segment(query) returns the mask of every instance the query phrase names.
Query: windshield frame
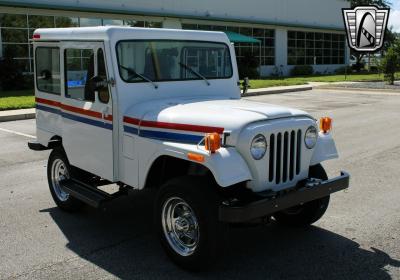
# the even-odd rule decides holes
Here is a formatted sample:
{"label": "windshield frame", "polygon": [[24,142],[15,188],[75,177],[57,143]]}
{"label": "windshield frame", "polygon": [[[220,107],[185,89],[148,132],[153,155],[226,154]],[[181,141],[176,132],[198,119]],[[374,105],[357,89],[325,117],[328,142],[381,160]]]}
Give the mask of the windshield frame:
{"label": "windshield frame", "polygon": [[[121,73],[121,68],[119,62],[119,56],[118,47],[120,43],[127,42],[187,42],[210,43],[222,45],[226,47],[229,53],[229,64],[231,68],[231,75],[224,77],[205,77],[209,80],[226,80],[231,79],[234,75],[234,70],[232,60],[232,54],[229,45],[224,42],[209,41],[201,40],[194,40],[172,39],[123,39],[125,40],[120,40],[115,44],[115,48],[116,56],[117,60],[116,61],[120,78],[126,83],[130,84],[135,83],[146,83],[147,81],[140,80],[136,81],[127,81]],[[159,83],[165,82],[184,81],[199,81],[199,80],[203,81],[203,79],[199,77],[192,77],[194,78],[174,79],[166,79],[160,80],[156,79],[151,81]]]}

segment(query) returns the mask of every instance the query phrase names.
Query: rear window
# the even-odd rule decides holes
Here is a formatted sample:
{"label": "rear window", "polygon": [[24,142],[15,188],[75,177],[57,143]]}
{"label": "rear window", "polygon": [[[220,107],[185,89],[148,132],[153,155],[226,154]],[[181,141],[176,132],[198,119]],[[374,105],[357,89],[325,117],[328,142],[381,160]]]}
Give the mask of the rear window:
{"label": "rear window", "polygon": [[37,47],[36,50],[35,61],[36,59],[36,82],[37,90],[48,93],[60,95],[61,90],[60,81],[60,52],[59,48],[53,47]]}

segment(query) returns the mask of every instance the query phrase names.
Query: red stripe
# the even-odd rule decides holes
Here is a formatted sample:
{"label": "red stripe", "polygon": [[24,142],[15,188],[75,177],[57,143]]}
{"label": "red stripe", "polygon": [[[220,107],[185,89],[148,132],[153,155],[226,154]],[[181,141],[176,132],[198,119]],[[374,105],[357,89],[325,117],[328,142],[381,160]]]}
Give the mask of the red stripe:
{"label": "red stripe", "polygon": [[[102,114],[99,112],[94,111],[75,107],[61,103],[56,101],[44,99],[36,97],[35,99],[37,103],[40,103],[59,107],[64,110],[76,113],[93,117],[103,119]],[[105,119],[111,121],[113,120],[112,115],[108,115]]]}
{"label": "red stripe", "polygon": [[124,122],[129,123],[135,125],[139,125],[140,121],[141,120],[133,118],[125,116],[124,115],[123,120]]}
{"label": "red stripe", "polygon": [[35,100],[38,104],[39,103],[45,104],[53,106],[60,107],[60,105],[61,103],[56,101],[44,99],[36,97]]}
{"label": "red stripe", "polygon": [[[60,104],[62,105],[60,107],[64,110],[88,116],[102,119],[102,113],[90,110],[79,108],[64,104]],[[109,115],[104,119],[112,121],[112,115]]]}
{"label": "red stripe", "polygon": [[[139,125],[146,127],[160,128],[177,130],[186,131],[206,133],[217,133],[222,134],[225,128],[217,127],[206,126],[172,123],[152,121],[142,121],[138,119],[124,116],[122,121],[135,125]],[[69,105],[63,104],[59,102],[36,97],[36,102],[53,106],[59,107],[64,110],[88,116],[102,119],[102,113],[94,111],[75,107]],[[111,121],[114,119],[111,114],[104,119]]]}
{"label": "red stripe", "polygon": [[160,128],[178,130],[195,132],[210,133],[216,133],[214,132],[221,134],[224,132],[224,128],[218,127],[205,126],[197,125],[182,124],[152,121],[144,121],[146,120],[141,121],[138,119],[128,117],[124,117],[124,122],[130,123],[131,124],[138,125],[146,127]]}

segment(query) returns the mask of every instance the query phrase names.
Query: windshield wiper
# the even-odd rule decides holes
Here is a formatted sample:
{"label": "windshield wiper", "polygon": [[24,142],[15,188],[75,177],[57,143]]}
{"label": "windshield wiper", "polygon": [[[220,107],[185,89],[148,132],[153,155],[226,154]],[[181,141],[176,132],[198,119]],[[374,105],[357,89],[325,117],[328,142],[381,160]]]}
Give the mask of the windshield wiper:
{"label": "windshield wiper", "polygon": [[192,73],[201,78],[206,82],[208,86],[210,86],[210,82],[208,81],[206,77],[205,77],[197,71],[192,68],[189,66],[183,63],[179,62],[179,65],[184,68],[188,70]]}
{"label": "windshield wiper", "polygon": [[123,66],[123,65],[118,64],[119,67],[127,71],[130,75],[127,80],[129,81],[133,78],[137,76],[138,77],[139,77],[145,81],[146,81],[152,84],[156,90],[158,87],[158,85],[154,82],[145,76],[138,73],[132,68]]}

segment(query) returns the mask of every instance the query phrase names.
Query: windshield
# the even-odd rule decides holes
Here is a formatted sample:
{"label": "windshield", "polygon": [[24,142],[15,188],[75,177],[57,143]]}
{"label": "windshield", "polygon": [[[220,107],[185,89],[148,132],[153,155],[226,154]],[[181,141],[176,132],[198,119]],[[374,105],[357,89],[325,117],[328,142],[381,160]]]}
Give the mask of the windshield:
{"label": "windshield", "polygon": [[129,83],[150,81],[152,82],[163,81],[192,80],[197,80],[220,79],[230,78],[233,74],[230,53],[227,44],[212,42],[189,41],[153,40],[145,40],[133,41],[120,41],[117,45],[117,56],[120,75],[123,80]]}

